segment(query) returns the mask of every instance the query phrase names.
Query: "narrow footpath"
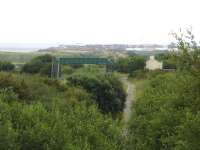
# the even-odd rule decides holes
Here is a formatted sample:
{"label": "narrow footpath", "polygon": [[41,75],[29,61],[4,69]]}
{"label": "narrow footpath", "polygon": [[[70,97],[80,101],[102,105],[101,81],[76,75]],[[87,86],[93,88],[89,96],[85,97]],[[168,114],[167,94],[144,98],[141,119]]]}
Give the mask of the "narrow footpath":
{"label": "narrow footpath", "polygon": [[128,78],[127,76],[123,76],[121,79],[122,82],[127,86],[127,90],[126,91],[127,95],[125,105],[124,111],[123,113],[124,121],[126,124],[129,120],[131,115],[132,106],[134,99],[135,101],[135,97],[134,95],[136,91],[135,92],[136,88],[135,90],[135,85],[129,81],[128,82]]}

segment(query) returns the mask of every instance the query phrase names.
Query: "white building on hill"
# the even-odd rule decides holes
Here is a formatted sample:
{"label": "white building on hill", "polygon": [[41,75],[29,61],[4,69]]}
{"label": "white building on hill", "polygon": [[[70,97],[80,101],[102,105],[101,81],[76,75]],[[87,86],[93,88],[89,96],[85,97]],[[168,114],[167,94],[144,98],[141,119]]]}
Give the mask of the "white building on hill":
{"label": "white building on hill", "polygon": [[156,60],[155,60],[154,56],[150,56],[150,59],[146,61],[146,67],[145,68],[149,70],[153,70],[162,69],[163,67],[163,63]]}

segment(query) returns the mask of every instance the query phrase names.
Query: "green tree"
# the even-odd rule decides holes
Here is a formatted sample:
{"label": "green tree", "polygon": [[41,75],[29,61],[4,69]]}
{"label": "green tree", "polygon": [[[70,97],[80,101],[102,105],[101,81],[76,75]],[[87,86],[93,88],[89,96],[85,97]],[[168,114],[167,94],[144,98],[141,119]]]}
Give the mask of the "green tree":
{"label": "green tree", "polygon": [[128,56],[130,57],[123,58],[119,58],[114,64],[114,69],[120,72],[129,73],[133,73],[134,71],[144,69],[145,65],[145,58],[141,56]]}
{"label": "green tree", "polygon": [[178,40],[177,41],[178,52],[174,54],[175,58],[176,61],[179,69],[182,70],[200,70],[200,48],[196,41],[195,40],[194,36],[191,29],[186,30],[186,33],[183,33],[181,30],[180,33],[174,33],[174,37]]}
{"label": "green tree", "polygon": [[48,54],[40,56],[39,56],[33,59],[29,62],[24,65],[21,71],[27,73],[33,74],[37,74],[39,73],[41,74],[50,76],[51,72],[51,67],[53,56],[52,56]]}
{"label": "green tree", "polygon": [[[112,149],[116,150],[123,149],[122,147],[123,139],[121,135],[121,125],[118,120],[113,120],[111,116],[109,115],[102,114],[92,102],[91,98],[87,92],[81,88],[69,86],[67,83],[65,84],[56,80],[52,80],[46,77],[25,75],[6,73],[0,73],[0,150],[17,149],[24,150],[28,149],[33,150],[37,149],[44,150],[48,149],[51,150],[60,150],[71,149],[86,150],[91,149],[104,150],[104,149],[108,150]],[[24,97],[18,95],[24,95],[25,93],[29,96],[22,96]],[[22,82],[24,82],[22,86]]]}
{"label": "green tree", "polygon": [[68,80],[72,85],[79,86],[80,86],[87,90],[88,92],[92,94],[92,99],[94,99],[97,103],[97,104],[100,109],[101,110],[106,113],[111,113],[114,115],[117,113],[122,111],[124,107],[124,104],[126,95],[122,84],[117,77],[112,74],[106,73],[108,74],[98,73],[100,72],[93,73],[88,72],[86,73],[80,73],[72,74],[69,78],[68,76]]}
{"label": "green tree", "polygon": [[15,67],[12,63],[8,62],[4,61],[6,62],[1,62],[0,60],[0,71],[12,71],[16,68]]}
{"label": "green tree", "polygon": [[175,35],[178,41],[178,52],[174,52],[174,58],[177,64],[178,71],[171,73],[163,73],[154,77],[150,78],[149,84],[146,87],[143,95],[135,102],[134,106],[134,110],[131,117],[129,124],[129,140],[127,145],[127,149],[153,149],[157,150],[164,149],[171,150],[175,149],[180,150],[185,150],[189,149],[194,150],[199,149],[200,127],[199,113],[200,107],[200,70],[199,47],[194,40],[194,36],[192,34],[190,30],[188,30],[186,35],[180,33]]}
{"label": "green tree", "polygon": [[158,60],[163,62],[163,69],[176,69],[177,68],[176,65],[176,61],[175,61],[172,53],[168,52],[169,53],[163,53],[156,55],[156,59],[158,59]]}
{"label": "green tree", "polygon": [[181,149],[198,149],[199,141],[194,139],[199,139],[200,137],[199,127],[200,123],[198,119],[199,115],[200,103],[200,92],[199,88],[200,82],[199,78],[195,76],[190,73],[167,73],[169,74],[160,75],[156,77],[151,79],[149,85],[144,92],[144,94],[136,101],[134,105],[134,109],[129,125],[129,138],[128,149]]}

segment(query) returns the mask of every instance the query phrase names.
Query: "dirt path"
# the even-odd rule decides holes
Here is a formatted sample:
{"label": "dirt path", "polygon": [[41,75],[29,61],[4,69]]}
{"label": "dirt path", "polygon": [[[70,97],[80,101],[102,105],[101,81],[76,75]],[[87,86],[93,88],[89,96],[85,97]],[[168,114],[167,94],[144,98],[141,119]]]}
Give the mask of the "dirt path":
{"label": "dirt path", "polygon": [[127,92],[126,90],[127,95],[126,99],[125,106],[123,114],[124,119],[125,123],[128,122],[129,118],[130,119],[131,114],[132,104],[134,100],[135,86],[134,84],[129,81],[128,82],[128,78],[129,77],[125,76],[121,78],[122,82],[126,85],[127,85]]}

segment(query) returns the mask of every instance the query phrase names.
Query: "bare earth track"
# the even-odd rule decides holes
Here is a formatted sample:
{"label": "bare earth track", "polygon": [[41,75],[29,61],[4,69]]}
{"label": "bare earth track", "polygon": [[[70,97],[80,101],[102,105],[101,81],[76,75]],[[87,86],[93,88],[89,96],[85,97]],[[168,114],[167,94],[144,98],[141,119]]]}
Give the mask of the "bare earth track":
{"label": "bare earth track", "polygon": [[127,76],[123,76],[121,79],[122,82],[126,85],[127,85],[127,89],[126,91],[127,95],[126,99],[125,106],[123,114],[124,120],[126,124],[129,120],[131,115],[131,111],[133,102],[135,99],[134,95],[135,91],[135,85],[129,81],[128,82],[128,78]]}

